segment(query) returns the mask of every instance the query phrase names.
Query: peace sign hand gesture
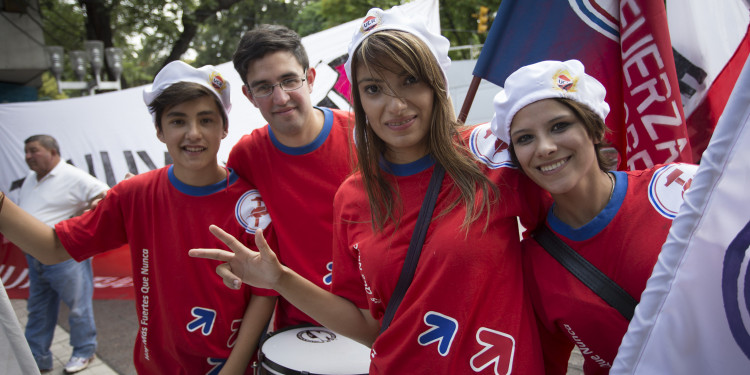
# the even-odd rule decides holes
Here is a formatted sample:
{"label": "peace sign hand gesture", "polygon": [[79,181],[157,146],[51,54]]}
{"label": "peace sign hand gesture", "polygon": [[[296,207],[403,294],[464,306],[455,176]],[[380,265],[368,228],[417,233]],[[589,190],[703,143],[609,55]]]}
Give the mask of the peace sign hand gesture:
{"label": "peace sign hand gesture", "polygon": [[262,230],[258,230],[255,235],[255,241],[259,251],[252,251],[234,237],[215,225],[211,225],[209,229],[213,235],[226,244],[232,251],[217,249],[189,249],[189,256],[217,260],[227,262],[216,267],[216,272],[223,280],[225,285],[238,290],[242,282],[259,288],[274,289],[286,267],[279,262],[277,256],[270,248],[265,240]]}

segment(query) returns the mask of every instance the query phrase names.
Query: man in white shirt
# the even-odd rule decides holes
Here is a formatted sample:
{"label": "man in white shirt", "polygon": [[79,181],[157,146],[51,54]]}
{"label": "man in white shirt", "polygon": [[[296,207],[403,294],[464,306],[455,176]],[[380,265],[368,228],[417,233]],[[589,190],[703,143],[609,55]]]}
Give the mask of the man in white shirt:
{"label": "man in white shirt", "polygon": [[[50,348],[56,324],[61,300],[70,308],[69,322],[70,326],[70,345],[74,348],[71,357],[64,369],[66,373],[73,373],[85,369],[93,359],[96,348],[96,329],[93,314],[92,298],[93,294],[93,273],[90,259],[80,263],[72,259],[55,265],[45,265],[26,254],[29,267],[30,288],[27,307],[29,312],[25,335],[41,373],[51,371],[53,367],[53,359]],[[19,206],[41,221],[51,226],[62,220],[78,215],[90,206],[91,202],[104,196],[108,186],[80,169],[61,161],[60,150],[57,141],[49,135],[34,135],[25,140],[25,159],[31,171],[25,179],[19,194]]]}

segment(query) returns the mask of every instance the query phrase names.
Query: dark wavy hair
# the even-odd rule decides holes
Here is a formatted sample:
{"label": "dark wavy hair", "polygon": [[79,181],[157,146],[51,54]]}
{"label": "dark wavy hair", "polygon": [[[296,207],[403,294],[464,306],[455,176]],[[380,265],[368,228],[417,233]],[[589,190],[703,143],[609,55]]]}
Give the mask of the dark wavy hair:
{"label": "dark wavy hair", "polygon": [[242,37],[233,56],[233,62],[235,69],[239,74],[244,84],[248,85],[247,79],[248,67],[253,61],[261,59],[271,53],[282,51],[291,53],[302,67],[306,71],[309,67],[309,60],[305,49],[302,44],[300,36],[294,31],[284,26],[263,24],[245,33]]}

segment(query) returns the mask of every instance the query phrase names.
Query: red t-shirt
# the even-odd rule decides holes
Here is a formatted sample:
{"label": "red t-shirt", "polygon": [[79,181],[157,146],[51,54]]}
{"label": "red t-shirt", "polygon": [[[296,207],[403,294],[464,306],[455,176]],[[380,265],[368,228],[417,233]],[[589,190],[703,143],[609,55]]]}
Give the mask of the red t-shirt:
{"label": "red t-shirt", "polygon": [[[550,209],[547,219],[548,226],[565,242],[637,300],[639,300],[665,241],[673,219],[682,203],[684,192],[689,186],[698,166],[687,164],[671,164],[641,171],[615,172],[616,184],[612,199],[599,215],[582,227],[575,229],[558,220]],[[527,239],[523,241],[524,255],[524,272],[535,309],[539,319],[548,374],[565,374],[570,353],[574,345],[578,346],[584,358],[584,370],[586,374],[608,374],[629,323],[617,310],[610,306],[555,260],[534,239]]]}
{"label": "red t-shirt", "polygon": [[[500,196],[492,211],[486,231],[484,216],[473,223],[467,232],[460,229],[466,208],[461,204],[444,215],[443,210],[460,197],[451,177],[446,173],[413,280],[388,329],[377,338],[372,349],[371,374],[487,374],[504,373],[543,374],[543,368],[538,336],[530,300],[524,291],[517,215],[530,228],[542,220],[545,210],[542,190],[507,162],[479,165],[489,178],[498,185]],[[374,232],[371,225],[370,208],[360,175],[356,174],[347,179],[337,193],[334,208],[334,282],[331,291],[354,302],[358,307],[369,310],[374,318],[381,320],[397,283],[416,221],[433,169],[432,160],[429,156],[410,164],[390,166],[389,178],[396,183],[403,214],[398,227],[389,221],[382,232]],[[475,127],[468,135],[485,137],[487,128]],[[507,151],[501,149],[492,159],[510,161]],[[486,144],[494,145],[494,139],[489,139]]]}
{"label": "red t-shirt", "polygon": [[[339,186],[352,171],[355,158],[352,146],[353,115],[347,112],[325,108],[317,108],[323,111],[325,118],[323,129],[316,139],[308,145],[300,147],[286,147],[276,140],[269,126],[254,130],[251,134],[243,136],[229,154],[228,165],[259,190],[273,220],[278,246],[275,250],[280,261],[291,269],[327,291],[331,282],[333,202],[334,195]],[[318,323],[280,297],[275,317],[275,325],[277,329],[304,323]]]}
{"label": "red t-shirt", "polygon": [[208,225],[216,224],[249,246],[254,244],[253,232],[262,227],[273,239],[273,233],[269,230],[270,218],[256,189],[231,172],[226,181],[204,187],[194,187],[183,184],[173,176],[172,167],[165,167],[124,180],[111,188],[96,209],[57,224],[55,230],[62,244],[72,257],[79,261],[126,244],[130,244],[136,307],[139,327],[134,348],[134,362],[138,374],[184,374],[207,373],[222,366],[232,350],[241,321],[252,294],[275,295],[273,291],[244,286],[239,290],[228,289],[214,272],[219,261],[188,257],[190,248],[228,248],[208,231]]}

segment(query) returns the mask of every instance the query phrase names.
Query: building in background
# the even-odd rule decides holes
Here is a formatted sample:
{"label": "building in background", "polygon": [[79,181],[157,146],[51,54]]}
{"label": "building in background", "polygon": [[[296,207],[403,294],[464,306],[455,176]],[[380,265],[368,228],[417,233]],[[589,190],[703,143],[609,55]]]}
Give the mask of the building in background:
{"label": "building in background", "polygon": [[41,77],[43,72],[48,69],[48,62],[44,48],[44,38],[38,0],[0,0],[0,55],[0,103],[37,100],[38,90],[42,82]]}

